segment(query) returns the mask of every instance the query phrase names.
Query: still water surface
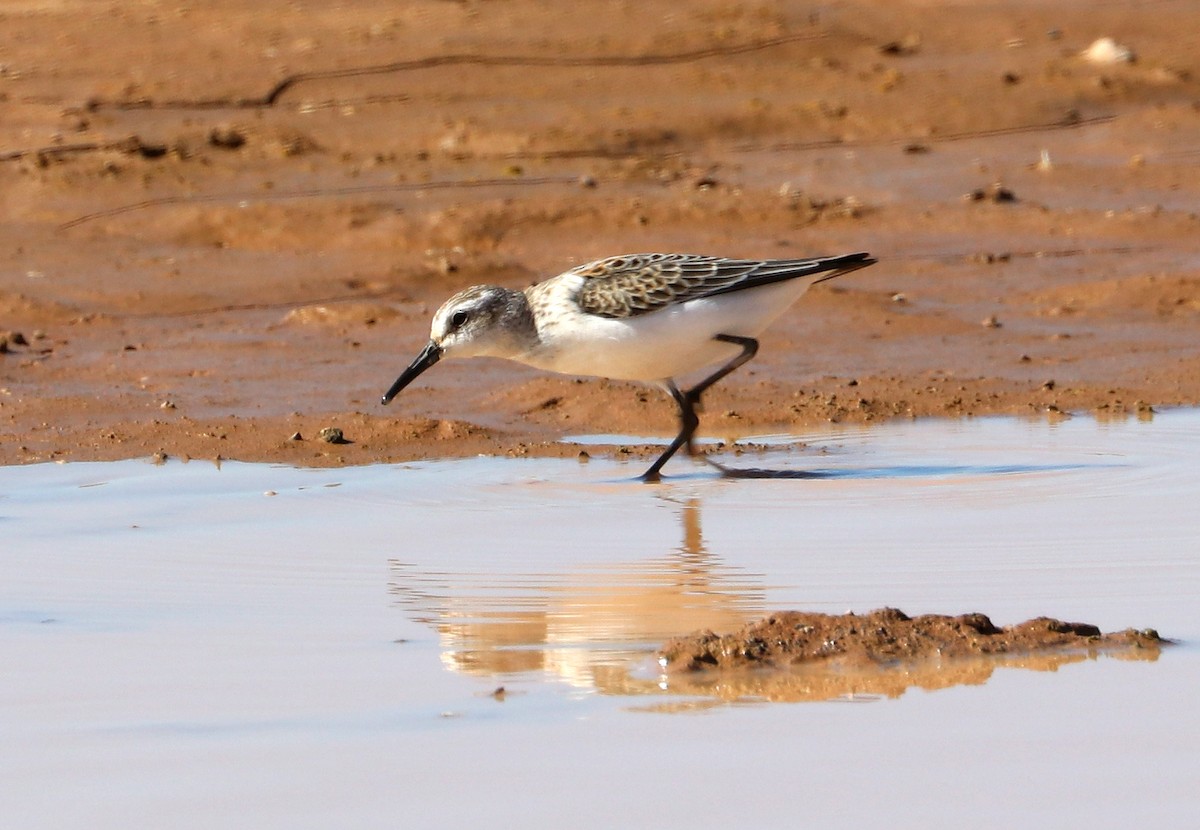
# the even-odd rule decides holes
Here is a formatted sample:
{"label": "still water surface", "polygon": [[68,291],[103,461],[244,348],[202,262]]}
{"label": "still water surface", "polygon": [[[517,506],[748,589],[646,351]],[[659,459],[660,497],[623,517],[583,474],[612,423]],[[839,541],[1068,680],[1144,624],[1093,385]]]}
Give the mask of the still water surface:
{"label": "still water surface", "polygon": [[[1168,827],[1189,826],[1200,808],[1200,412],[1184,411],[1119,422],[936,421],[806,435],[804,449],[783,447],[727,459],[737,466],[820,473],[814,478],[723,480],[682,460],[661,487],[632,482],[643,463],[479,459],[328,470],[198,462],[43,465],[0,469],[0,802],[13,827],[110,827],[679,826],[1010,826]],[[1025,661],[840,688],[765,681],[733,686],[693,684],[659,677],[652,649],[666,637],[700,628],[728,630],[772,610],[865,611],[887,604],[913,614],[983,611],[1001,626],[1043,614],[1095,623],[1105,630],[1150,626],[1181,642],[1154,660]]]}

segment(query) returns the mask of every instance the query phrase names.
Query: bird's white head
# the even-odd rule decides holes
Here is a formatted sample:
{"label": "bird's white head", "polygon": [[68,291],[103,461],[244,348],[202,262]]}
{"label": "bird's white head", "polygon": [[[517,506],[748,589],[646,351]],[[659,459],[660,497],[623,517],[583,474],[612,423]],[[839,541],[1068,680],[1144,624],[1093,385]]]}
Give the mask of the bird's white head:
{"label": "bird's white head", "polygon": [[536,329],[527,299],[523,293],[496,286],[482,285],[468,288],[454,295],[441,306],[435,314],[431,325],[430,340],[426,347],[400,376],[384,396],[383,403],[387,403],[418,376],[444,357],[465,357],[480,356],[513,357],[522,353],[536,337]]}
{"label": "bird's white head", "polygon": [[528,305],[522,293],[496,286],[482,285],[468,288],[454,295],[442,305],[432,319],[430,341],[436,343],[446,357],[497,356],[502,357],[510,356],[524,332],[522,317],[528,315]]}

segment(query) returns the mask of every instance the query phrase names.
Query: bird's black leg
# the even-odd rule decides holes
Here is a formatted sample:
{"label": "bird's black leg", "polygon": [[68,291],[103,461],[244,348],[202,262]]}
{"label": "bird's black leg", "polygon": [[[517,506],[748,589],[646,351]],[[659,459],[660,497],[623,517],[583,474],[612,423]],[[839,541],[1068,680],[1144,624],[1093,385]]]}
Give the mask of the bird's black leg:
{"label": "bird's black leg", "polygon": [[[759,345],[757,340],[753,338],[722,334],[717,334],[714,339],[742,346],[742,352],[717,371],[684,393],[694,410],[700,408],[700,396],[707,389],[750,360],[756,355]],[[729,471],[725,466],[704,455],[702,460],[724,473]],[[694,455],[689,438],[688,445],[688,455]]]}
{"label": "bird's black leg", "polygon": [[[664,452],[642,476],[642,480],[652,482],[660,479],[660,470],[681,446],[685,445],[689,455],[695,455],[692,439],[699,424],[699,419],[696,413],[703,392],[754,357],[758,349],[758,341],[753,338],[722,334],[717,334],[714,339],[741,346],[743,351],[711,375],[686,392],[681,392],[673,382],[668,380],[664,386],[679,407],[681,426],[680,432]],[[705,458],[707,462],[719,469],[725,470],[720,464]]]}
{"label": "bird's black leg", "polygon": [[678,405],[681,425],[680,432],[667,448],[641,477],[642,481],[653,482],[660,480],[660,470],[681,446],[687,445],[689,454],[692,453],[691,439],[699,423],[693,404],[684,393],[680,391],[673,381],[669,380],[664,383],[664,387]]}
{"label": "bird's black leg", "polygon": [[741,346],[743,351],[721,368],[689,390],[684,393],[693,405],[697,405],[701,394],[714,384],[750,360],[756,355],[759,345],[757,340],[753,338],[722,334],[718,334],[713,338],[719,341]]}

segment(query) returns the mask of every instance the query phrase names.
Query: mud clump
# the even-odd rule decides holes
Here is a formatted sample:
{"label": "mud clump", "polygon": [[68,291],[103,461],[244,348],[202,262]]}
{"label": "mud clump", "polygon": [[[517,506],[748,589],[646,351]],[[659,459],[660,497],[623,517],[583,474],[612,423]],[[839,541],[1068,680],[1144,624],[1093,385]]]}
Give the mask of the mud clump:
{"label": "mud clump", "polygon": [[707,630],[668,640],[659,653],[668,671],[681,672],[714,669],[780,668],[825,664],[864,668],[972,657],[1074,651],[1086,653],[1149,650],[1157,652],[1166,641],[1150,629],[1104,634],[1094,625],[1040,617],[1004,629],[997,626],[984,614],[908,616],[898,609],[883,608],[864,615],[833,615],[792,611],[775,613],[732,634],[719,635]]}

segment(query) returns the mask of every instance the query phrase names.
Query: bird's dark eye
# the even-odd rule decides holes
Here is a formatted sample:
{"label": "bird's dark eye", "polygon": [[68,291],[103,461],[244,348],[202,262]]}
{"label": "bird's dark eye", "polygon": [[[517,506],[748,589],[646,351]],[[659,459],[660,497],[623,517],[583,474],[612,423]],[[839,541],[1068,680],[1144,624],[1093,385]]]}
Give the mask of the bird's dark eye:
{"label": "bird's dark eye", "polygon": [[452,313],[449,319],[450,327],[453,329],[457,329],[463,326],[468,321],[468,312],[461,310]]}

